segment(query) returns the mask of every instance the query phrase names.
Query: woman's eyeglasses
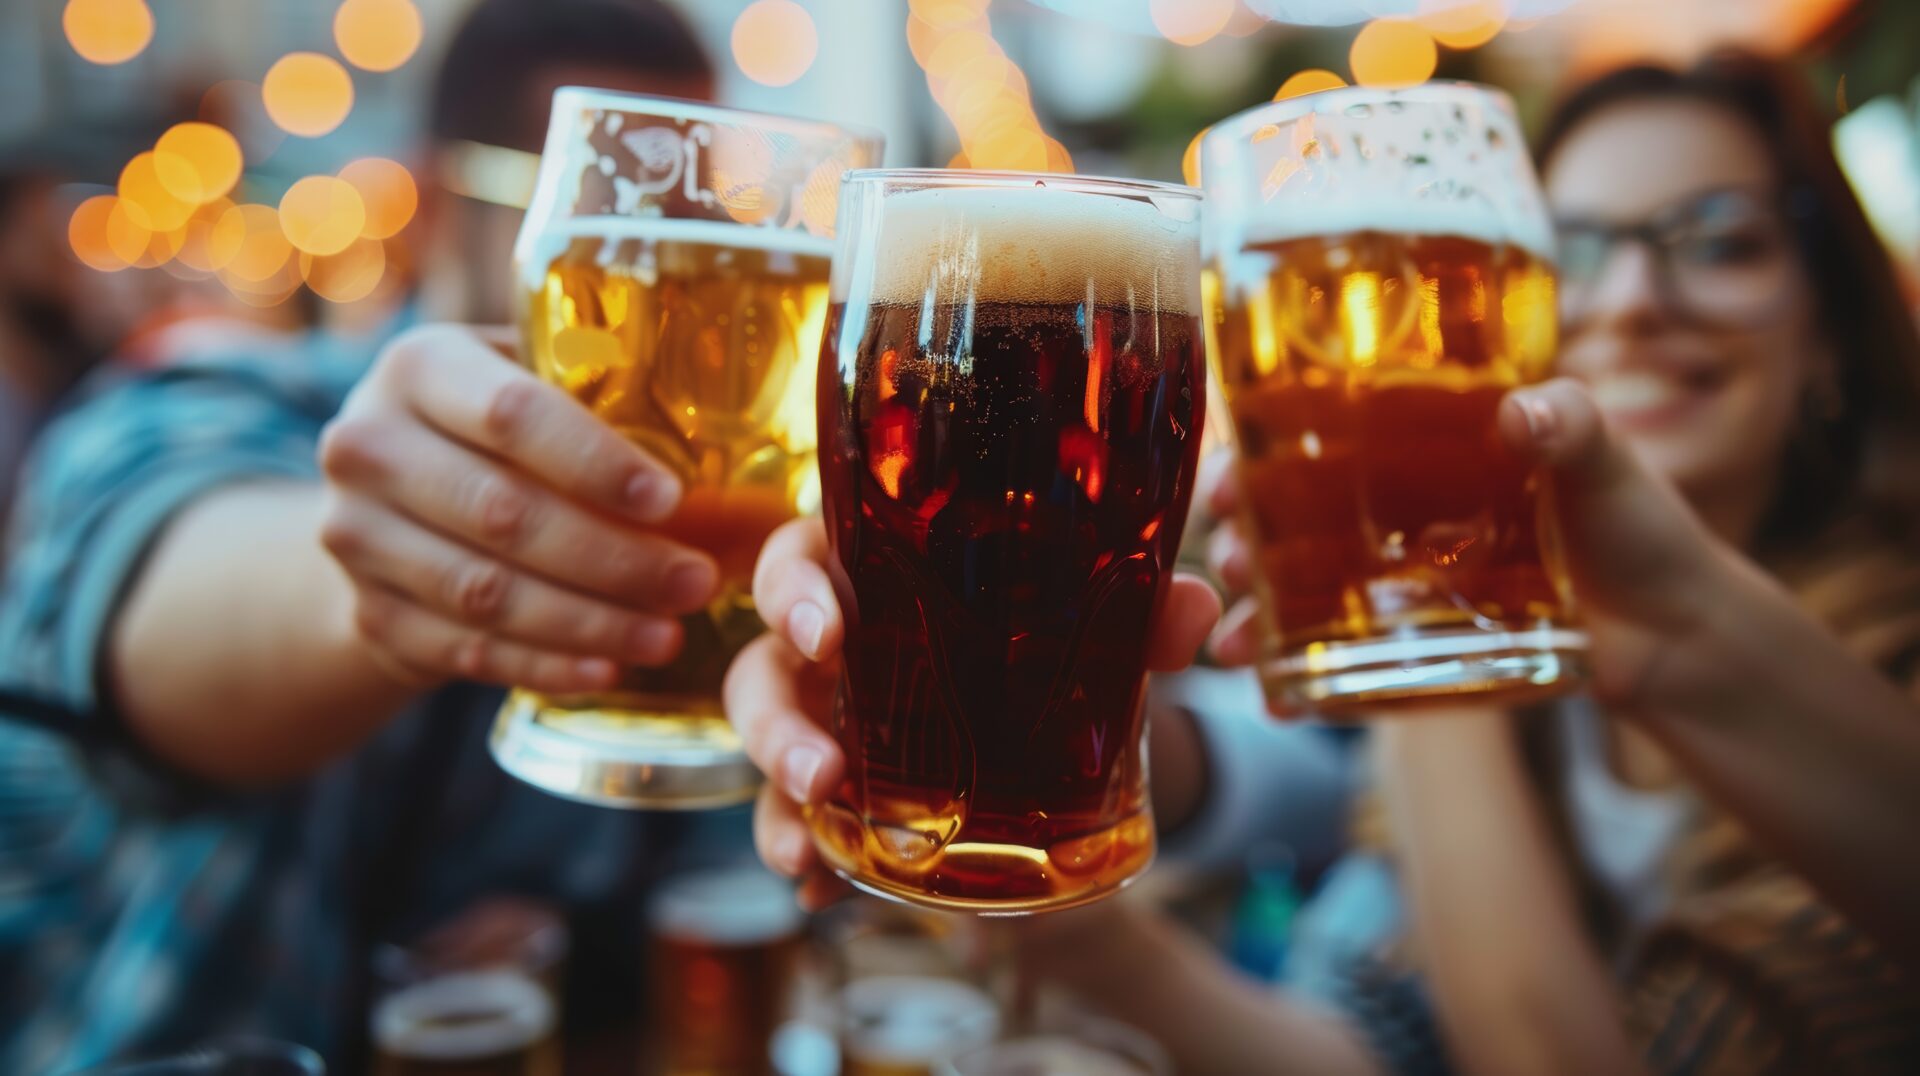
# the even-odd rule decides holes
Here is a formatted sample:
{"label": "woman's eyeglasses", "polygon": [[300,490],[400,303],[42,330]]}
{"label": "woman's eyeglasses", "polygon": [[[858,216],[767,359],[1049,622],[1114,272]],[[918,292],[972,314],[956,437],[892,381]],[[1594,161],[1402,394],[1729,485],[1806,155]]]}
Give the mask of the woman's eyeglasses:
{"label": "woman's eyeglasses", "polygon": [[1576,324],[1594,313],[1607,271],[1621,245],[1632,243],[1645,247],[1652,259],[1661,297],[1676,313],[1711,323],[1748,325],[1774,318],[1800,270],[1794,249],[1792,209],[1780,199],[1743,189],[1720,189],[1693,196],[1633,225],[1568,218],[1557,222],[1562,312],[1567,323]]}

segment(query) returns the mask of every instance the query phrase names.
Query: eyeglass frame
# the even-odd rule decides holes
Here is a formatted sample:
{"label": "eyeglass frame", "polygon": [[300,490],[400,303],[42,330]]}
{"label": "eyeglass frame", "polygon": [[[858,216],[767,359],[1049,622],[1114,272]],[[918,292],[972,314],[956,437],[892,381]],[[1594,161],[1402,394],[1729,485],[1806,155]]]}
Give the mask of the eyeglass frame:
{"label": "eyeglass frame", "polygon": [[1623,244],[1632,243],[1643,247],[1651,254],[1659,301],[1670,312],[1707,324],[1759,328],[1775,323],[1786,310],[1779,298],[1792,284],[1783,279],[1776,293],[1752,302],[1752,313],[1728,314],[1705,310],[1687,297],[1675,264],[1677,242],[1672,236],[1699,207],[1713,199],[1745,195],[1778,229],[1778,237],[1789,256],[1788,261],[1804,276],[1806,231],[1816,214],[1815,201],[1810,192],[1797,188],[1782,192],[1767,192],[1747,186],[1725,186],[1701,190],[1675,200],[1636,224],[1561,217],[1554,218],[1563,327],[1576,327],[1592,316],[1591,306],[1576,309],[1569,302],[1575,277],[1572,259],[1568,257],[1567,235],[1575,230],[1596,234],[1604,240],[1605,250],[1588,282],[1597,284]]}

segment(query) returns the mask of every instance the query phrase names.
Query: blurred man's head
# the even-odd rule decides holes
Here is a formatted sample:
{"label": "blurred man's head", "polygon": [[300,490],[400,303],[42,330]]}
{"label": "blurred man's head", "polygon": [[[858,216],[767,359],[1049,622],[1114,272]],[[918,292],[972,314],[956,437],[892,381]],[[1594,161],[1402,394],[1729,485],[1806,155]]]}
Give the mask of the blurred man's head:
{"label": "blurred man's head", "polygon": [[508,321],[512,315],[510,257],[521,210],[497,203],[521,192],[513,166],[515,155],[541,152],[553,90],[564,85],[581,85],[673,97],[710,99],[714,88],[714,68],[688,25],[662,0],[481,0],[448,45],[433,91],[427,128],[437,171],[427,186],[424,286],[435,316],[485,322]]}

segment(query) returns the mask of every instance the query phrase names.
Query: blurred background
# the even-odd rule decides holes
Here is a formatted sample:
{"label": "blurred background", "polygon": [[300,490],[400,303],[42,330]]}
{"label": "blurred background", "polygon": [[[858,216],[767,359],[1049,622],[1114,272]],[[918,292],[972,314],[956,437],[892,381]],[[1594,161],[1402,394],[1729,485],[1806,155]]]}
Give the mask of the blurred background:
{"label": "blurred background", "polygon": [[[1168,179],[1192,172],[1194,137],[1211,121],[1269,98],[1335,85],[1465,77],[1505,86],[1534,117],[1563,83],[1631,57],[1683,60],[1728,41],[1795,57],[1843,117],[1834,139],[1877,224],[1910,273],[1920,256],[1920,55],[1920,4],[1863,0],[910,0],[681,0],[721,73],[717,93],[725,104],[867,124],[887,133],[889,163],[1072,171]],[[139,360],[144,338],[188,315],[209,313],[279,329],[316,324],[343,331],[379,324],[418,272],[408,237],[427,163],[409,158],[437,55],[471,3],[466,0],[10,0],[0,11],[0,150],[9,174],[36,173],[58,184],[33,196],[38,232],[82,268],[92,301],[125,309],[113,350]],[[510,203],[523,195],[529,163],[508,154],[479,161],[468,193]]]}

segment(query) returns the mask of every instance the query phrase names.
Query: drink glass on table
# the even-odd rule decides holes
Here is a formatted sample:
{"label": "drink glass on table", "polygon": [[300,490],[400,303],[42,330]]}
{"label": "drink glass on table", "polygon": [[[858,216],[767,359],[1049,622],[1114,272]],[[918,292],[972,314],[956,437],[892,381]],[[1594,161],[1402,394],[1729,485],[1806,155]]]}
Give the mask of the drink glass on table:
{"label": "drink glass on table", "polygon": [[820,459],[831,573],[845,618],[844,671],[830,728],[847,757],[844,781],[808,818],[824,861],[857,886],[880,895],[953,910],[1013,914],[1080,904],[1115,890],[1146,868],[1154,851],[1142,751],[1145,640],[1165,599],[1187,513],[1205,408],[1199,272],[1199,193],[1187,187],[1071,176],[931,170],[851,172],[843,185],[826,339],[819,368]]}
{"label": "drink glass on table", "polygon": [[676,472],[685,495],[662,533],[712,554],[720,566],[721,592],[707,609],[684,618],[685,648],[668,667],[628,669],[612,693],[560,698],[516,689],[501,710],[493,738],[494,757],[513,775],[558,795],[617,807],[706,808],[750,799],[759,781],[721,709],[719,684],[735,652],[762,629],[749,597],[753,562],[767,534],[786,519],[818,507],[812,386],[823,321],[836,192],[843,171],[879,162],[880,137],[828,124],[741,112],[681,101],[569,87],[556,92],[540,176],[514,250],[526,362]]}
{"label": "drink glass on table", "polygon": [[789,883],[757,866],[693,872],[666,880],[649,905],[649,922],[653,945],[653,1020],[664,1045],[664,1072],[671,1076],[769,1076],[773,1071],[769,1048],[776,1030],[787,1013],[806,924]]}
{"label": "drink glass on table", "polygon": [[1439,83],[1398,90],[1348,88],[1263,105],[1215,125],[1202,141],[1216,370],[1235,424],[1242,509],[1267,635],[1259,670],[1274,709],[1337,716],[1467,695],[1515,703],[1564,692],[1584,674],[1587,639],[1574,615],[1547,475],[1506,448],[1495,426],[1496,407],[1508,389],[1548,377],[1557,345],[1552,230],[1509,98],[1487,87]]}

